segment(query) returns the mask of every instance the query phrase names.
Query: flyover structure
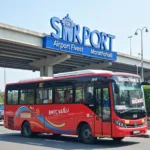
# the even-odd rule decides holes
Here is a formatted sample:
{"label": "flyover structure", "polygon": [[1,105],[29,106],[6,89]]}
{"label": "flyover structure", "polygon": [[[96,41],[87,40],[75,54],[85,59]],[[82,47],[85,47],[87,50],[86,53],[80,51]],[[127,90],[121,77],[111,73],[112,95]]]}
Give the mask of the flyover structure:
{"label": "flyover structure", "polygon": [[[12,26],[7,24],[0,23],[0,67],[14,68],[19,69],[23,69],[35,71],[40,71],[40,76],[53,76],[53,73],[58,73],[62,72],[79,70],[84,69],[102,69],[114,71],[125,72],[140,74],[141,72],[141,68],[140,66],[141,60],[140,58],[117,52],[117,57],[116,61],[111,61],[103,59],[100,59],[96,57],[92,57],[84,55],[80,55],[71,53],[64,51],[59,51],[54,49],[48,48],[43,47],[43,40],[45,36],[49,36],[47,34],[41,33],[36,32],[17,27]],[[150,60],[144,60],[144,78],[149,80],[150,76]]]}

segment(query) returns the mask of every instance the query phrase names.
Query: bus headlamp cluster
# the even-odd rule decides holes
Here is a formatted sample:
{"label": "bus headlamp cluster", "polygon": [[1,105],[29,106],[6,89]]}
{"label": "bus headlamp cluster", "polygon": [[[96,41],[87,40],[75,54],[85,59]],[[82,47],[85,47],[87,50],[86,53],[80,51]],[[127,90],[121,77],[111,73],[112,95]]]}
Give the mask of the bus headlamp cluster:
{"label": "bus headlamp cluster", "polygon": [[114,123],[119,126],[122,127],[126,127],[126,125],[120,121],[118,120],[114,120]]}
{"label": "bus headlamp cluster", "polygon": [[148,121],[146,120],[145,119],[143,125],[149,124],[148,123]]}

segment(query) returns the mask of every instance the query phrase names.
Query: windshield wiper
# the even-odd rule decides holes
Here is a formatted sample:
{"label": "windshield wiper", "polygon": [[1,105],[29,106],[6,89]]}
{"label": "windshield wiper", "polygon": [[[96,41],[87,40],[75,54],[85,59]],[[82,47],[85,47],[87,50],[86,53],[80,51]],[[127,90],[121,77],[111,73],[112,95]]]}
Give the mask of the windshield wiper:
{"label": "windshield wiper", "polygon": [[140,108],[128,108],[130,109],[126,109],[122,111],[118,111],[121,113],[123,113],[134,110],[139,110],[144,111],[144,109]]}

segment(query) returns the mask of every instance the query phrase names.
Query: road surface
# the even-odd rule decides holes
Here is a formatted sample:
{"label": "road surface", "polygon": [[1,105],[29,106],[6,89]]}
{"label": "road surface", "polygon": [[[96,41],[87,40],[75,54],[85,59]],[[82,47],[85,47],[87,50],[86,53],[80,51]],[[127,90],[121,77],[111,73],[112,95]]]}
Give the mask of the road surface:
{"label": "road surface", "polygon": [[77,138],[73,137],[64,137],[64,136],[58,139],[54,138],[53,136],[44,134],[39,136],[35,138],[27,138],[21,137],[20,133],[18,132],[8,131],[10,130],[4,129],[1,125],[0,127],[0,149],[3,150],[12,150],[10,149],[19,150],[65,150],[111,150],[149,150],[150,148],[150,138],[144,138],[140,137],[136,138],[125,138],[122,143],[117,143],[110,139],[104,139],[97,140],[96,144],[92,145],[83,144],[78,141]]}

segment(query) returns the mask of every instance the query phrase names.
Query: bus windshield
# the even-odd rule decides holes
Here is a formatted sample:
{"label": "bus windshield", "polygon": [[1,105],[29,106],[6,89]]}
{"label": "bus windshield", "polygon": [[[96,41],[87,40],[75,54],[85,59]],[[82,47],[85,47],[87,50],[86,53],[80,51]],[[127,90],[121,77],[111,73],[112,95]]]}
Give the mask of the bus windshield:
{"label": "bus windshield", "polygon": [[142,85],[140,83],[141,79],[139,77],[127,76],[113,76],[113,79],[115,79],[116,83],[113,83],[114,97],[114,104],[115,110],[122,111],[120,110],[124,111],[136,109],[143,109],[145,108],[144,97],[144,93]]}

